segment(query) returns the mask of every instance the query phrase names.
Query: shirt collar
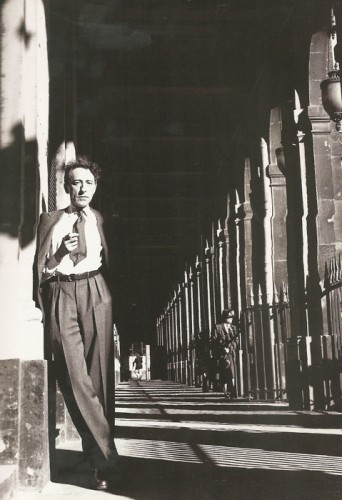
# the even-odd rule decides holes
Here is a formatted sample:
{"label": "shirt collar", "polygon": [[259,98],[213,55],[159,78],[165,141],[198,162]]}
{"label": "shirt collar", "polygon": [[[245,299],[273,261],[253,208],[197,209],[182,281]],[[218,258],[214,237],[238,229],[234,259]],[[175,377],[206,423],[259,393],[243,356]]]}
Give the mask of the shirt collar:
{"label": "shirt collar", "polygon": [[[78,213],[81,212],[77,210],[73,205],[69,205],[66,209],[65,211],[70,214],[74,213]],[[88,206],[81,210],[84,214],[88,216],[91,212],[91,210],[89,206]]]}

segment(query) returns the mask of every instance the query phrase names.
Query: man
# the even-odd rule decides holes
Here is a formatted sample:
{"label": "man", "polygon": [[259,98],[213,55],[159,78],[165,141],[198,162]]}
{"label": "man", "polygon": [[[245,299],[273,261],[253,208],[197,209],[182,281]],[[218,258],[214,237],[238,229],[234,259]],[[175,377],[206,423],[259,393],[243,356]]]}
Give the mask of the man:
{"label": "man", "polygon": [[73,162],[68,164],[65,169],[64,188],[70,196],[70,204],[66,209],[42,213],[37,232],[37,249],[35,263],[35,297],[37,306],[43,310],[43,319],[57,380],[72,419],[81,437],[83,449],[94,471],[94,484],[96,489],[106,490],[119,479],[118,456],[113,440],[114,422],[114,379],[111,293],[105,280],[108,276],[108,250],[103,230],[103,219],[100,213],[89,206],[96,190],[100,172],[98,165],[83,157],[79,157]]}
{"label": "man", "polygon": [[213,345],[214,356],[217,361],[217,365],[220,383],[222,387],[225,397],[232,400],[236,395],[235,383],[236,375],[236,359],[235,352],[239,343],[239,339],[236,327],[233,325],[234,313],[232,309],[222,310],[222,323],[216,325],[212,341]]}

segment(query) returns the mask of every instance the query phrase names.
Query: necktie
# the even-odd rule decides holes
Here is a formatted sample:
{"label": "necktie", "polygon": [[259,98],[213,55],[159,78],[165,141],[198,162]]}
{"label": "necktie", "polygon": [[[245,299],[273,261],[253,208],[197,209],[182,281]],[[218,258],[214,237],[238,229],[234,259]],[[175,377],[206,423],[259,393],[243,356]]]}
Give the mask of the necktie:
{"label": "necktie", "polygon": [[76,249],[70,253],[70,257],[74,264],[74,266],[86,257],[87,253],[86,245],[85,232],[85,218],[82,210],[78,215],[78,217],[73,227],[73,232],[74,232],[79,234],[78,241],[78,245]]}

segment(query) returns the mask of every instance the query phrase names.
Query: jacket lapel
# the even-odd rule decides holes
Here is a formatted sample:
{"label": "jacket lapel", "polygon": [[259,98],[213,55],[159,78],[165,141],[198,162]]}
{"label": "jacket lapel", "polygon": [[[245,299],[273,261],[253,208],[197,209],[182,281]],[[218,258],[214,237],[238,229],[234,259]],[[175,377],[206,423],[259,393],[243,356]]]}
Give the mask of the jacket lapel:
{"label": "jacket lapel", "polygon": [[94,213],[97,220],[97,224],[101,240],[101,242],[103,249],[103,256],[105,268],[107,268],[108,270],[109,262],[109,255],[108,248],[106,240],[104,233],[103,224],[103,219],[100,213],[96,210],[91,209],[93,213]]}

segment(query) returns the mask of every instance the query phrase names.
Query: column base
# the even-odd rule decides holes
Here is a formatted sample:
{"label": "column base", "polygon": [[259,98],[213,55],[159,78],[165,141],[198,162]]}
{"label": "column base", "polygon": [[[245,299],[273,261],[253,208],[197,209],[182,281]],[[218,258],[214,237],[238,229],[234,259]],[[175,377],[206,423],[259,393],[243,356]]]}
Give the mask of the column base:
{"label": "column base", "polygon": [[18,489],[41,489],[50,479],[49,451],[48,440],[48,397],[47,374],[47,363],[43,360],[31,360],[25,361],[17,359],[0,360],[0,390],[1,394],[0,403],[0,466],[11,465],[17,467]]}

